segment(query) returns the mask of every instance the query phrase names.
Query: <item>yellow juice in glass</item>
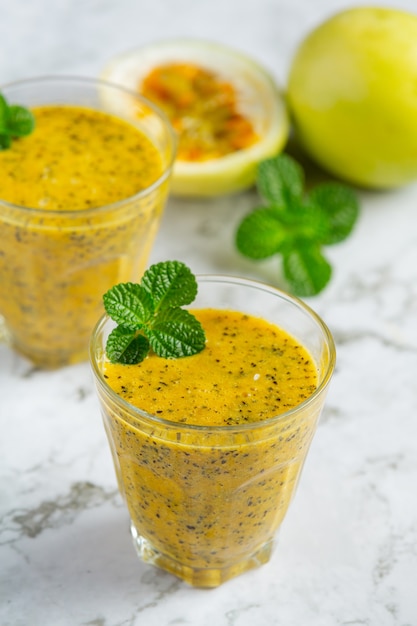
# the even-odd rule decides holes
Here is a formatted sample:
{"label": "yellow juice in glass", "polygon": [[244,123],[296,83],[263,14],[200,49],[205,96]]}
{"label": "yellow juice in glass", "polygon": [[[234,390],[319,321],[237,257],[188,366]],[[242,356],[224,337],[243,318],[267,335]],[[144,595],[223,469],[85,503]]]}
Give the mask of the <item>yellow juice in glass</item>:
{"label": "yellow juice in glass", "polygon": [[95,321],[102,310],[101,295],[114,284],[121,281],[138,280],[145,267],[167,197],[170,172],[175,150],[175,141],[170,127],[164,116],[145,101],[116,87],[93,81],[73,79],[40,79],[12,85],[2,91],[9,101],[30,106],[37,124],[32,134],[13,142],[11,148],[0,153],[0,315],[4,318],[7,336],[14,347],[41,367],[56,367],[85,358],[88,351],[88,338]]}
{"label": "yellow juice in glass", "polygon": [[91,355],[106,430],[112,452],[120,489],[129,510],[132,533],[137,551],[144,560],[156,564],[195,586],[212,587],[269,560],[276,532],[284,518],[296,487],[324,400],[325,391],[334,367],[334,347],[331,337],[323,323],[303,305],[277,291],[243,279],[203,277],[200,283],[200,304],[214,307],[193,310],[206,332],[207,344],[202,352],[191,357],[169,360],[151,355],[138,365],[110,364],[103,353],[104,338],[111,325],[104,319],[97,328],[91,346]]}

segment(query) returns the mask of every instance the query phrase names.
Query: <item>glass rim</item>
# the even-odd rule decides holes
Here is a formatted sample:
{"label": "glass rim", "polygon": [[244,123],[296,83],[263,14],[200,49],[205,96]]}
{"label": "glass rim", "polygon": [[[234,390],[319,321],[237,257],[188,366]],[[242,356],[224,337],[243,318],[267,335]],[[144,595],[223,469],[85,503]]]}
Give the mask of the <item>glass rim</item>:
{"label": "glass rim", "polygon": [[163,122],[170,137],[172,149],[170,159],[160,176],[149,186],[133,195],[111,203],[92,208],[79,210],[51,210],[25,206],[9,202],[0,198],[0,204],[10,209],[31,215],[50,216],[51,218],[84,216],[89,217],[98,213],[116,209],[128,202],[135,202],[148,195],[163,184],[169,178],[175,162],[178,139],[167,115],[155,104],[143,96],[123,86],[103,79],[71,75],[44,75],[10,82],[0,85],[1,91],[5,92],[6,90],[33,84],[41,84],[46,82],[57,83],[61,82],[78,83],[86,85],[113,89],[132,97],[153,111]]}
{"label": "glass rim", "polygon": [[310,396],[294,407],[272,417],[250,423],[246,422],[241,424],[218,426],[189,424],[166,419],[152,414],[131,404],[116,393],[107,383],[98,365],[96,354],[97,337],[111,319],[106,313],[101,316],[94,328],[91,335],[89,349],[90,363],[96,380],[105,392],[112,400],[139,420],[148,422],[158,426],[183,431],[196,431],[208,433],[227,432],[241,432],[270,427],[279,422],[284,421],[299,412],[304,410],[316,400],[326,389],[334,372],[336,357],[336,349],[333,337],[327,325],[315,311],[301,299],[273,286],[256,280],[238,276],[219,274],[196,274],[197,283],[211,283],[236,284],[264,291],[276,296],[295,306],[309,316],[319,328],[328,347],[329,357],[322,380]]}

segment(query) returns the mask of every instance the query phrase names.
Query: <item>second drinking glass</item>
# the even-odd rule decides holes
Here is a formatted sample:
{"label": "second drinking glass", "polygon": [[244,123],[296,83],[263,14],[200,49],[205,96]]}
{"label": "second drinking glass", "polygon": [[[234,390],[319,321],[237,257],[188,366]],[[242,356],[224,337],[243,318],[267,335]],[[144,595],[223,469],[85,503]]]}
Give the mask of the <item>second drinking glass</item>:
{"label": "second drinking glass", "polygon": [[94,80],[64,77],[28,80],[3,87],[1,91],[10,104],[17,103],[33,110],[38,118],[32,135],[13,142],[12,148],[0,153],[0,317],[4,323],[2,331],[11,345],[41,367],[56,367],[87,358],[90,331],[102,309],[102,294],[116,283],[139,279],[145,268],[166,200],[176,146],[175,136],[164,114],[145,99],[120,87]]}

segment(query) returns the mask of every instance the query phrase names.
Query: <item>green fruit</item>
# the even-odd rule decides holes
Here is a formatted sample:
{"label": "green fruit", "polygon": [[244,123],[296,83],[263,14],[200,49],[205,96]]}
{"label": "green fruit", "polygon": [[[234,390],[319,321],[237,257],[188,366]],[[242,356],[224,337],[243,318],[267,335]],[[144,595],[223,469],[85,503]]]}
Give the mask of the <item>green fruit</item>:
{"label": "green fruit", "polygon": [[417,16],[398,10],[366,7],[350,9],[335,15],[308,35],[297,51],[290,70],[287,95],[296,135],[308,155],[326,170],[339,177],[357,185],[376,188],[387,188],[399,186],[417,178]]}

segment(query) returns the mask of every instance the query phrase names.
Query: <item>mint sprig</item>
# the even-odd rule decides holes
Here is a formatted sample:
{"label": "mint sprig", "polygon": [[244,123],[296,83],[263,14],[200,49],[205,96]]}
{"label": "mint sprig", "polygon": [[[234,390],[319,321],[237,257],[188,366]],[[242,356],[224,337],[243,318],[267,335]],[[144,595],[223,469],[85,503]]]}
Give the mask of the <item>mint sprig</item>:
{"label": "mint sprig", "polygon": [[283,273],[293,293],[302,297],[315,295],[325,288],[330,280],[332,273],[331,265],[324,255],[322,247],[341,242],[351,233],[359,214],[359,204],[353,189],[338,183],[322,183],[307,194],[304,190],[304,173],[300,165],[288,155],[283,154],[261,162],[258,167],[257,184],[258,191],[267,204],[256,208],[241,221],[236,232],[236,246],[243,255],[254,260],[266,259],[276,254],[281,255]]}
{"label": "mint sprig", "polygon": [[108,315],[118,324],[109,335],[106,345],[106,354],[112,363],[135,364],[140,363],[148,354],[151,348],[158,356],[165,358],[178,358],[193,355],[203,350],[206,340],[204,331],[199,321],[187,310],[180,307],[191,303],[197,295],[197,281],[188,267],[179,261],[166,261],[151,266],[144,274],[140,283],[121,283],[111,288],[103,297],[104,306]]}
{"label": "mint sprig", "polygon": [[19,138],[29,135],[33,130],[35,126],[35,120],[33,114],[25,107],[18,105],[9,105],[4,96],[0,92],[0,151],[9,148],[13,139]]}

